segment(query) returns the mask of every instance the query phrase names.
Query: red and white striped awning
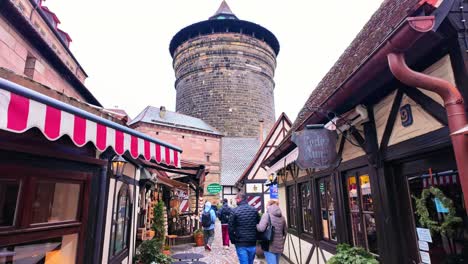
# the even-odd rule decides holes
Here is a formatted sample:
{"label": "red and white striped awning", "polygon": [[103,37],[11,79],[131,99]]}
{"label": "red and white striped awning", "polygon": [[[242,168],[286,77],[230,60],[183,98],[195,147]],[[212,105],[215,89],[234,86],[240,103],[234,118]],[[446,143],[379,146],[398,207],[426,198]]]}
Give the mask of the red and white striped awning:
{"label": "red and white striped awning", "polygon": [[180,167],[181,149],[164,142],[152,138],[144,134],[108,120],[89,113],[83,110],[15,84],[4,80],[0,80],[0,129],[16,133],[22,133],[34,127],[39,129],[47,139],[54,141],[67,134],[75,145],[80,147],[91,141],[99,151],[103,151],[110,147],[119,155],[123,155],[127,151],[135,159],[141,156],[148,161],[153,160],[171,166]]}

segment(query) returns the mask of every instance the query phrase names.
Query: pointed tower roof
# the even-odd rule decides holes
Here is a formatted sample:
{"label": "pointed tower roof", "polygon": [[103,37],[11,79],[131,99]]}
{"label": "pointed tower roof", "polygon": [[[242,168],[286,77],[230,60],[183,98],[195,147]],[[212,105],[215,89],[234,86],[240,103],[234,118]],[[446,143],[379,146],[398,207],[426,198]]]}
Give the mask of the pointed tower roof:
{"label": "pointed tower roof", "polygon": [[213,34],[218,32],[223,33],[227,32],[244,34],[258,39],[267,43],[272,48],[276,55],[278,55],[280,47],[278,40],[272,32],[260,25],[247,21],[238,19],[231,10],[225,0],[223,0],[220,5],[220,6],[213,16],[206,20],[195,23],[184,28],[174,35],[169,46],[169,51],[172,57],[176,50],[181,44],[190,39],[197,36]]}
{"label": "pointed tower roof", "polygon": [[223,0],[220,6],[213,16],[210,17],[209,20],[220,19],[238,19],[231,10],[226,1],[224,0]]}

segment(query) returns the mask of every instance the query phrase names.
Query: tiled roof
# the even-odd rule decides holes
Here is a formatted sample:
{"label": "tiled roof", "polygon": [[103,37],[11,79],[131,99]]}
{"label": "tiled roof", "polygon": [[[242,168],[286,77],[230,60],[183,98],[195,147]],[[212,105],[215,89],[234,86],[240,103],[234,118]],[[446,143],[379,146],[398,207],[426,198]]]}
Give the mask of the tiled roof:
{"label": "tiled roof", "polygon": [[222,139],[222,151],[221,155],[222,160],[221,175],[221,185],[233,186],[237,181],[249,164],[255,155],[260,145],[258,138],[241,138],[237,137],[233,138],[226,137]]}
{"label": "tiled roof", "polygon": [[147,106],[137,117],[128,123],[128,125],[132,125],[139,122],[143,122],[153,124],[177,128],[195,131],[211,134],[222,135],[221,133],[209,125],[201,119],[178,113],[166,110],[162,118],[160,112],[160,108],[155,107],[151,106]]}
{"label": "tiled roof", "polygon": [[381,45],[397,26],[425,0],[386,0],[373,15],[342,55],[313,91],[298,115],[290,132],[295,131],[309,116],[313,107],[319,106],[323,103],[363,64],[369,55],[373,53],[379,45]]}

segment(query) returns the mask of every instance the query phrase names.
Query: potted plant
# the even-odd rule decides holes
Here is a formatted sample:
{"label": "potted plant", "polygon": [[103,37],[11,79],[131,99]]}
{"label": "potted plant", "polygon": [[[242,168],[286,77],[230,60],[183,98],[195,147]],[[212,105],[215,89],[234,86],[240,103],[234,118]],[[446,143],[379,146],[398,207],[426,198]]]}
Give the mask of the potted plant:
{"label": "potted plant", "polygon": [[160,244],[155,240],[147,240],[142,242],[136,251],[136,262],[142,264],[149,264],[154,261],[155,258],[156,260],[157,255],[160,254],[160,250],[162,245]]}
{"label": "potted plant", "polygon": [[195,243],[197,247],[202,246],[204,246],[204,236],[203,231],[202,229],[199,229],[195,230],[193,234],[194,234],[194,237]]}
{"label": "potted plant", "polygon": [[337,247],[337,254],[335,255],[327,261],[327,264],[339,264],[356,263],[377,264],[379,263],[372,254],[371,254],[364,249],[359,247],[352,247],[347,244],[339,244]]}
{"label": "potted plant", "polygon": [[168,245],[164,245],[164,247],[162,253],[167,256],[170,256],[171,252],[170,250],[170,246]]}

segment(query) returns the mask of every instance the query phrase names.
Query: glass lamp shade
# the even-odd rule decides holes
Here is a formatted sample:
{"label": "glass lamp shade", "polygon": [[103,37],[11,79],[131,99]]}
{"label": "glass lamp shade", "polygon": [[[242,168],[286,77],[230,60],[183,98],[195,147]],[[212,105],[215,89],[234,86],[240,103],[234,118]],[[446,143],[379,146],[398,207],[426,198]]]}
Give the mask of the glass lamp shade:
{"label": "glass lamp shade", "polygon": [[112,161],[112,170],[115,175],[119,177],[123,175],[123,173],[125,166],[127,162],[122,156],[116,156]]}

